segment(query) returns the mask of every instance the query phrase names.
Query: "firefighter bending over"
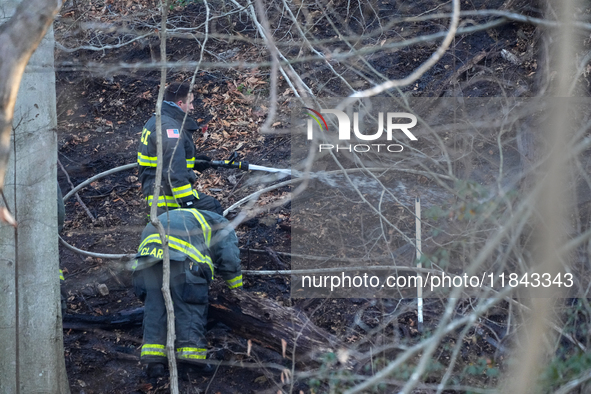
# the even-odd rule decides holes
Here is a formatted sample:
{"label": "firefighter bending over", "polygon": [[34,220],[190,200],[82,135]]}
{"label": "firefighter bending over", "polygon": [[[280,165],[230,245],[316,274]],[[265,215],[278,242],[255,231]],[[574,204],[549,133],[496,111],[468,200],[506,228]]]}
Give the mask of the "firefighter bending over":
{"label": "firefighter bending over", "polygon": [[[209,364],[197,363],[191,365],[191,360],[206,360],[206,351],[205,327],[207,319],[209,283],[213,280],[214,274],[219,275],[224,279],[230,289],[242,289],[242,279],[238,243],[234,230],[228,227],[229,222],[221,216],[212,212],[181,208],[162,214],[158,217],[167,232],[168,243],[170,252],[170,291],[174,307],[176,334],[175,348],[181,376],[189,372],[196,372],[205,375],[213,373],[213,369]],[[136,293],[145,304],[143,327],[143,344],[141,354],[142,363],[147,364],[146,371],[149,377],[154,378],[164,375],[167,362],[165,348],[167,333],[167,318],[164,300],[161,289],[162,285],[162,245],[157,229],[149,223],[143,230],[142,239],[133,267],[133,280]]]}

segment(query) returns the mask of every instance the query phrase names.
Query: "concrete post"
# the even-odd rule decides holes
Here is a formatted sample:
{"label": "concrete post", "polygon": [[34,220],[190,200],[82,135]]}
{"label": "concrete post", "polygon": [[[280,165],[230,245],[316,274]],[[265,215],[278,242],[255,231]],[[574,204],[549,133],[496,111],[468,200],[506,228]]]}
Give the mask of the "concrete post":
{"label": "concrete post", "polygon": [[[53,29],[49,30],[28,64],[19,90],[13,125],[12,149],[5,186],[5,194],[10,209],[19,225],[16,230],[4,224],[0,225],[0,392],[9,394],[42,393],[69,393],[64,360],[59,288],[59,261],[57,227],[56,184],[57,139],[55,130],[57,125],[54,62],[54,46]],[[18,3],[14,0],[0,0],[0,25],[10,16]]]}

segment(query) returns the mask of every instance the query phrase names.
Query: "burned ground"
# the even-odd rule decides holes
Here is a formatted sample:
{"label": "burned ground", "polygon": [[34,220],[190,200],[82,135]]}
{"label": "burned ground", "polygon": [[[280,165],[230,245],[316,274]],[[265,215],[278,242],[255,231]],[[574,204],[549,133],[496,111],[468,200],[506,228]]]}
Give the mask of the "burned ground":
{"label": "burned ground", "polygon": [[[290,277],[245,275],[245,291],[305,313],[315,324],[362,353],[370,348],[381,349],[372,360],[359,359],[340,368],[336,353],[327,353],[308,365],[293,364],[290,358],[256,343],[256,338],[239,337],[224,325],[212,321],[208,335],[211,359],[228,363],[245,362],[256,368],[221,365],[212,378],[195,377],[181,381],[181,393],[213,392],[212,393],[288,392],[321,393],[336,390],[343,373],[370,376],[392,354],[418,341],[437,326],[443,301],[433,299],[426,303],[425,334],[418,332],[414,300],[349,298],[349,299],[290,299]],[[115,50],[79,50],[72,53],[57,48],[58,158],[66,173],[58,169],[58,179],[64,195],[74,186],[103,171],[135,162],[142,126],[154,111],[161,74],[153,69],[117,68],[112,65],[148,63],[159,59],[159,42],[154,35]],[[109,326],[80,322],[82,316],[103,317],[142,307],[131,286],[131,275],[119,261],[82,256],[60,246],[60,264],[67,280],[62,285],[67,294],[67,316],[63,325],[66,362],[72,393],[168,393],[169,381],[148,381],[139,363],[142,329],[132,317],[130,323]],[[473,34],[460,35],[439,62],[414,84],[402,89],[410,98],[535,96],[539,64],[540,33],[530,24],[508,23]],[[198,150],[216,159],[224,159],[234,151],[250,163],[287,169],[291,165],[291,141],[288,134],[263,134],[259,130],[269,112],[269,68],[204,70],[196,73],[196,112],[192,115],[198,122],[209,120],[208,128],[194,137]],[[79,192],[87,211],[74,196],[66,202],[65,241],[88,252],[130,254],[136,251],[147,213],[136,170],[117,172],[91,184]],[[370,48],[395,37],[407,38],[441,32],[448,20],[410,22],[385,32],[378,29],[385,15],[422,15],[440,5],[434,1],[408,2],[412,7],[396,1],[367,2],[377,8],[358,6],[349,18],[346,2],[330,2],[331,11],[348,17],[332,21],[321,17],[322,8],[316,3],[301,17],[319,40],[333,38],[335,26],[351,34],[363,34],[357,45]],[[291,222],[291,204],[279,202],[293,189],[288,185],[259,197],[260,212],[248,218],[236,230],[239,239],[243,270],[274,270],[291,268],[291,231],[309,231],[310,222]],[[386,53],[371,52],[347,65],[322,61],[295,62],[294,70],[303,76],[303,82],[323,96],[345,97],[354,89],[370,87],[366,65],[389,78],[404,78],[433,52],[437,45],[434,42]],[[107,0],[65,6],[55,27],[56,39],[62,46],[73,47],[84,44],[116,45],[126,35],[103,28],[79,30],[79,23],[93,22],[125,27],[125,16],[136,14],[134,33],[151,31],[160,21],[153,1],[129,1],[125,6]],[[493,383],[503,366],[508,340],[504,342],[508,304],[502,304],[465,334],[456,370],[466,378],[453,383],[480,386]],[[263,46],[248,42],[258,38],[256,27],[239,13],[212,22],[212,33],[233,33],[240,39],[234,42],[212,39],[204,60],[243,62],[266,61],[268,55]],[[269,180],[239,170],[209,169],[199,177],[198,189],[218,198],[226,209]],[[487,172],[474,173],[473,166],[499,165],[497,140],[481,135],[471,148],[475,154],[467,160],[461,153],[468,145],[467,139],[451,134],[441,136],[457,155],[452,158],[456,170],[480,179],[483,184],[493,180]],[[177,28],[196,26],[204,21],[204,3],[176,1],[170,15]],[[200,47],[185,37],[172,37],[167,44],[168,61],[195,60],[200,58]],[[428,393],[440,378],[455,342],[454,336],[446,337],[423,389]],[[278,87],[277,129],[288,129],[291,109],[288,103],[294,92],[281,76]],[[435,190],[436,183],[422,175],[406,175],[392,181],[402,180],[410,190]],[[391,213],[404,231],[413,218],[403,208],[413,203],[407,200],[391,208]],[[294,44],[289,39],[277,43],[295,57],[311,55],[303,44]],[[279,368],[296,369],[304,374],[291,387]],[[454,205],[453,196],[434,193],[431,205]],[[470,7],[496,9],[504,4],[502,1],[471,2]],[[280,18],[273,21],[278,36],[288,37],[290,29]],[[192,78],[192,72],[169,70],[168,81]],[[412,368],[401,368],[390,383],[404,381],[412,372]],[[540,16],[526,1],[513,6],[515,10]],[[325,380],[306,377],[306,370],[323,371]],[[401,248],[406,242],[392,234],[392,247]],[[346,46],[325,49],[336,54],[349,49]],[[335,78],[329,68],[338,67],[343,79]],[[247,350],[251,339],[255,344],[249,356]],[[450,211],[449,218],[456,218],[462,213]],[[389,388],[377,387],[376,392],[389,392]],[[517,152],[515,140],[507,144]],[[469,307],[468,300],[456,312]],[[212,296],[221,288],[214,286]]]}

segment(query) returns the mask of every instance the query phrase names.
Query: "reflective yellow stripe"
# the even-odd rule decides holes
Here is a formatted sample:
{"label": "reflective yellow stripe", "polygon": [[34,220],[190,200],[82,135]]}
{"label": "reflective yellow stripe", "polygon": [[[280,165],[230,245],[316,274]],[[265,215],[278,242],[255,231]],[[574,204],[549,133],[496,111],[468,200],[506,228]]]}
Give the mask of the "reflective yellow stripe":
{"label": "reflective yellow stripe", "polygon": [[182,347],[184,348],[178,348],[176,349],[177,357],[180,359],[206,359],[206,354],[207,350],[202,348],[201,348]]}
{"label": "reflective yellow stripe", "polygon": [[[213,276],[214,269],[211,258],[209,256],[205,256],[197,249],[192,245],[178,238],[169,236],[167,234],[167,238],[169,245],[169,247],[185,254],[197,262],[200,263],[208,264],[212,274],[212,280]],[[159,234],[152,234],[144,239],[144,241],[139,245],[138,252],[149,243],[155,243],[162,244]]]}
{"label": "reflective yellow stripe", "polygon": [[210,247],[211,237],[211,228],[204,217],[203,216],[198,210],[194,209],[179,209],[182,211],[191,212],[189,213],[193,214],[196,219],[200,224],[204,235],[204,239],[205,243],[208,248]]}
{"label": "reflective yellow stripe", "polygon": [[142,346],[141,357],[148,356],[157,356],[166,357],[166,354],[164,350],[165,349],[165,345],[153,344],[145,344]]}
{"label": "reflective yellow stripe", "polygon": [[142,351],[141,354],[142,357],[148,355],[159,356],[166,357],[165,353],[164,352],[154,351]]}
{"label": "reflective yellow stripe", "polygon": [[159,349],[165,349],[165,345],[159,344],[144,344],[142,347],[143,350],[145,347],[149,347]]}
{"label": "reflective yellow stripe", "polygon": [[156,167],[157,165],[157,157],[151,157],[141,154],[143,153],[138,152],[138,154],[137,161],[140,166],[152,167]]}
{"label": "reflective yellow stripe", "polygon": [[160,238],[158,234],[152,234],[144,239],[138,248],[138,252],[147,244],[153,242],[161,243],[160,240]]}
{"label": "reflective yellow stripe", "polygon": [[60,280],[65,280],[63,274],[63,272],[60,268],[59,271],[59,276]]}
{"label": "reflective yellow stripe", "polygon": [[229,280],[226,280],[226,282],[229,288],[232,289],[239,287],[241,287],[243,284],[243,279],[242,275],[241,275]]}
{"label": "reflective yellow stripe", "polygon": [[197,249],[192,245],[180,239],[173,237],[168,237],[169,245],[172,248],[182,252],[186,254],[194,260],[198,262],[208,264],[212,274],[212,280],[213,276],[214,268],[210,256],[205,256]]}
{"label": "reflective yellow stripe", "polygon": [[[160,207],[165,206],[177,208],[181,205],[177,203],[175,198],[171,196],[159,196],[158,202],[158,206]],[[151,206],[153,201],[153,195],[149,195],[146,199],[148,202],[149,206]]]}
{"label": "reflective yellow stripe", "polygon": [[189,196],[193,194],[193,190],[191,184],[187,184],[185,185],[177,188],[173,188],[172,191],[175,198],[181,198]]}
{"label": "reflective yellow stripe", "polygon": [[177,348],[176,351],[179,352],[191,351],[196,352],[206,352],[207,350],[208,349],[201,348],[183,347],[181,348]]}
{"label": "reflective yellow stripe", "polygon": [[195,159],[194,157],[190,159],[186,159],[187,167],[187,168],[191,169],[194,168],[195,163]]}

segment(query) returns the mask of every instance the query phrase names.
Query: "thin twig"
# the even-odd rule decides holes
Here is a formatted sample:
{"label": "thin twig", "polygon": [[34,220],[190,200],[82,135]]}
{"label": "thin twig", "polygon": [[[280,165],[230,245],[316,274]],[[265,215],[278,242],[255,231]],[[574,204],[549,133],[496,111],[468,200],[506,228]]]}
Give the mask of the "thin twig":
{"label": "thin twig", "polygon": [[591,372],[588,372],[570,381],[555,391],[554,394],[567,394],[572,392],[572,390],[579,386],[580,386],[590,380],[591,380]]}
{"label": "thin twig", "polygon": [[[96,219],[94,217],[88,208],[84,203],[78,193],[76,191],[75,195],[77,199],[77,200],[82,207],[90,218],[93,223],[94,223]],[[58,163],[62,171],[65,175],[68,182],[73,190],[75,187],[71,181],[69,175],[62,164],[60,160],[58,158]]]}
{"label": "thin twig", "polygon": [[[488,299],[477,307],[472,313],[459,319],[447,322],[439,326],[433,336],[416,344],[398,356],[395,360],[391,362],[384,368],[359,384],[344,392],[344,394],[355,394],[365,392],[386,379],[389,375],[406,362],[414,355],[428,347],[437,346],[445,335],[455,330],[460,327],[467,325],[471,325],[477,320],[478,316],[488,310],[493,306],[500,301],[500,298]],[[505,287],[501,293],[504,296],[513,290],[509,287]]]}
{"label": "thin twig", "polygon": [[146,37],[154,35],[151,31],[150,33],[142,35],[130,40],[120,44],[112,45],[105,45],[100,47],[92,46],[81,46],[74,48],[68,48],[56,41],[56,48],[67,53],[72,53],[81,50],[102,51],[110,49],[118,49],[133,43]]}
{"label": "thin twig", "polygon": [[[293,69],[289,60],[284,57],[279,51],[274,52],[282,58],[282,62],[278,62],[274,59],[267,65],[273,68],[273,64],[279,63],[281,73],[292,90],[298,97],[301,96],[313,95],[311,90],[303,81],[300,77]],[[250,14],[254,24],[256,25],[260,35],[268,42],[269,38],[267,36],[264,28],[258,20],[256,11],[252,3],[249,3]],[[295,77],[296,83],[300,88],[298,91],[294,85],[283,66],[287,66],[292,76]]]}
{"label": "thin twig", "polygon": [[263,39],[264,38],[271,56],[272,63],[270,73],[270,98],[269,96],[270,104],[269,111],[266,119],[260,130],[262,133],[271,132],[271,125],[275,118],[277,110],[277,76],[279,60],[278,57],[278,50],[271,32],[270,24],[265,11],[261,0],[255,0],[256,10],[258,15],[261,20],[261,26],[264,33]]}

